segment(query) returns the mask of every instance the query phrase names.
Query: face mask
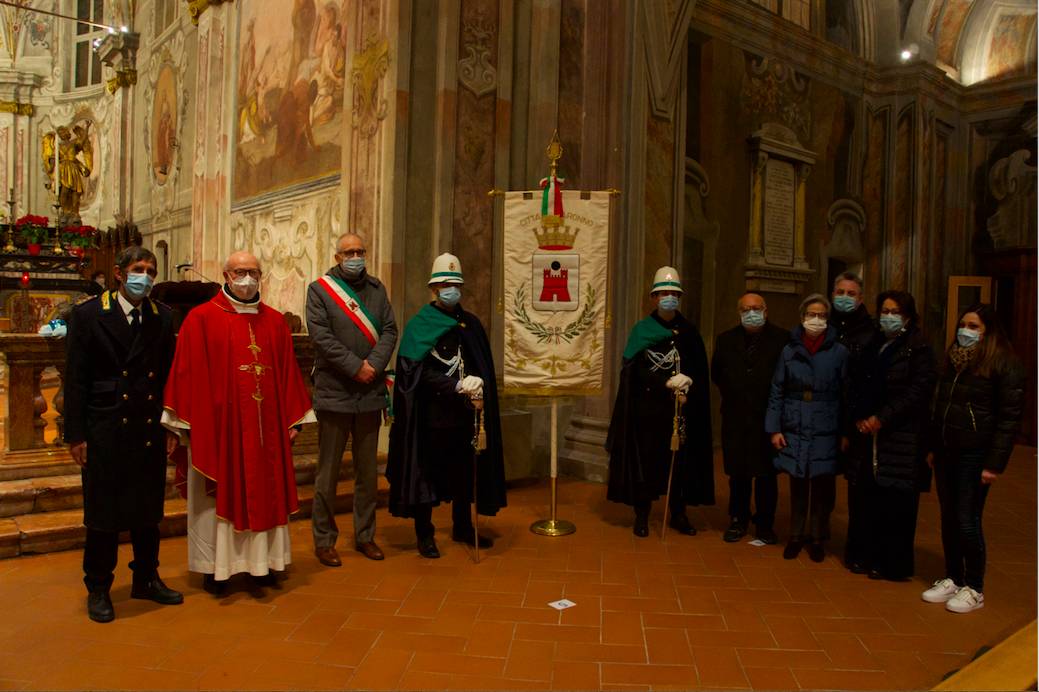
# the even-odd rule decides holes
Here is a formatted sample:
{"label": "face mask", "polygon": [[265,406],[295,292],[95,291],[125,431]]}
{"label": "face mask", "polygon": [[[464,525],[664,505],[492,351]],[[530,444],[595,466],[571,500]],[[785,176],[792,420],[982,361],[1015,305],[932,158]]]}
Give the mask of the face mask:
{"label": "face mask", "polygon": [[740,318],[742,326],[749,328],[757,328],[763,326],[765,323],[764,311],[760,310],[750,310],[741,314]]}
{"label": "face mask", "polygon": [[840,312],[845,313],[849,313],[855,310],[858,304],[856,299],[850,296],[844,295],[837,296],[833,298],[833,306]]}
{"label": "face mask", "polygon": [[344,273],[350,278],[355,278],[359,276],[365,268],[365,258],[361,257],[362,258],[349,258],[342,261],[341,266]]}
{"label": "face mask", "polygon": [[959,345],[964,348],[969,348],[976,345],[980,341],[981,335],[977,330],[966,328],[960,328],[957,332],[957,341]]}
{"label": "face mask", "polygon": [[461,290],[453,286],[440,289],[438,295],[439,301],[447,307],[453,307],[460,301],[461,295]]}
{"label": "face mask", "polygon": [[676,296],[664,296],[659,300],[658,306],[661,311],[670,312],[677,310],[679,303],[679,298]]}
{"label": "face mask", "polygon": [[230,288],[235,297],[243,301],[250,301],[255,297],[258,291],[258,280],[247,275],[243,277],[233,279],[230,283]]}
{"label": "face mask", "polygon": [[127,295],[134,300],[138,300],[145,297],[149,294],[153,284],[153,279],[148,273],[133,273],[126,276],[125,286]]}
{"label": "face mask", "polygon": [[811,337],[815,337],[822,333],[827,327],[827,320],[817,317],[813,317],[803,321],[803,325],[805,330]]}
{"label": "face mask", "polygon": [[904,323],[901,315],[889,314],[880,315],[879,322],[880,326],[886,335],[892,336],[898,333],[903,329]]}

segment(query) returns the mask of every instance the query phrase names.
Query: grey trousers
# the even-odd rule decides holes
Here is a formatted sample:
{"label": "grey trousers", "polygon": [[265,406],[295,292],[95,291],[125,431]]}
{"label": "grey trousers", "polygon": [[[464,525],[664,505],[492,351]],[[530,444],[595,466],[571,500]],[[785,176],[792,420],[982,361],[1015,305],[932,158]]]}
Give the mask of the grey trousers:
{"label": "grey trousers", "polygon": [[339,534],[335,518],[334,504],[341,462],[348,438],[352,441],[351,449],[355,472],[355,491],[353,507],[355,542],[359,544],[373,541],[375,532],[375,512],[377,500],[377,451],[382,412],[378,411],[353,414],[324,411],[316,411],[319,424],[319,449],[312,519],[312,526],[315,548],[334,547]]}

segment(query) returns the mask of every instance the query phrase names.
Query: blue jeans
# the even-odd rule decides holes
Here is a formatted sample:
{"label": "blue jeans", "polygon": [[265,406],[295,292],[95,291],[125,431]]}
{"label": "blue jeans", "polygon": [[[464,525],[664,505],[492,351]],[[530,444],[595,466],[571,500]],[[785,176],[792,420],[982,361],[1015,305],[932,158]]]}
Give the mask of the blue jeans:
{"label": "blue jeans", "polygon": [[982,528],[982,513],[990,485],[980,483],[985,450],[952,450],[944,449],[936,453],[934,465],[936,487],[941,511],[941,529],[947,576],[959,586],[968,585],[980,594],[983,590],[986,556],[985,543]]}

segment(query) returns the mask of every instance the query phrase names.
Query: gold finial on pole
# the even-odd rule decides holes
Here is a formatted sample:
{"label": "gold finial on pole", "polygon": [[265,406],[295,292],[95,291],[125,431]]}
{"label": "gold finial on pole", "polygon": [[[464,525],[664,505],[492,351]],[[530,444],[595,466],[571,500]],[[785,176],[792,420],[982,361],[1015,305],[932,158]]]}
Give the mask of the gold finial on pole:
{"label": "gold finial on pole", "polygon": [[546,155],[549,160],[550,166],[550,176],[556,176],[557,172],[558,161],[562,158],[563,150],[558,134],[558,130],[554,130],[551,141],[546,148]]}

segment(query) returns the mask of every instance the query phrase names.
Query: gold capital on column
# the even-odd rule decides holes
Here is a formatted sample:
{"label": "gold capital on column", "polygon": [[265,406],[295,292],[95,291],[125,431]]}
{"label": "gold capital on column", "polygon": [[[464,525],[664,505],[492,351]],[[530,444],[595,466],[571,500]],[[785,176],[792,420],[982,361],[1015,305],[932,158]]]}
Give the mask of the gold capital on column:
{"label": "gold capital on column", "polygon": [[211,6],[221,5],[225,2],[232,2],[232,0],[186,0],[187,2],[189,15],[194,25],[198,26],[201,15]]}

